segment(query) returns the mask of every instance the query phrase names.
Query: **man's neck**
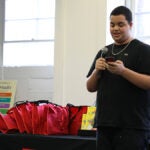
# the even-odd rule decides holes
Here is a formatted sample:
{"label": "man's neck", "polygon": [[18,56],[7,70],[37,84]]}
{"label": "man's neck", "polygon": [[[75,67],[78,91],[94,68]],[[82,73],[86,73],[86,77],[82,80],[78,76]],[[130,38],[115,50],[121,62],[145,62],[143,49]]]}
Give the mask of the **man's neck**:
{"label": "man's neck", "polygon": [[124,41],[118,42],[115,41],[115,44],[118,45],[123,45],[128,43],[132,41],[133,39],[133,37],[132,37],[128,38],[128,39]]}

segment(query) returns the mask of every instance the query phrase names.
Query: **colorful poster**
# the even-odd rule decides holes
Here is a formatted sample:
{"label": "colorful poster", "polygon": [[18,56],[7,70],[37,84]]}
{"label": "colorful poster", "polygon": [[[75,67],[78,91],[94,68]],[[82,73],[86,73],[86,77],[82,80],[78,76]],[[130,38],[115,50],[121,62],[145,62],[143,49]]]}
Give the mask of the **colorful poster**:
{"label": "colorful poster", "polygon": [[0,111],[2,114],[6,114],[7,110],[14,105],[14,101],[16,90],[16,86],[17,82],[14,80],[0,80]]}

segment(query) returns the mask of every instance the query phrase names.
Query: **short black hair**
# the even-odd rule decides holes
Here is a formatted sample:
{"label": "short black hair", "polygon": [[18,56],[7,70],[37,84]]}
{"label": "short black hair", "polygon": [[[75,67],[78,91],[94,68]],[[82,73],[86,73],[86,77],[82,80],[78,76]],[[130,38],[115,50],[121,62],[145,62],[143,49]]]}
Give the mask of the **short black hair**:
{"label": "short black hair", "polygon": [[114,16],[119,15],[124,15],[126,19],[128,22],[129,23],[133,22],[132,21],[132,13],[130,9],[125,6],[119,6],[115,8],[114,8],[111,13],[110,16],[111,18],[112,15],[116,15]]}

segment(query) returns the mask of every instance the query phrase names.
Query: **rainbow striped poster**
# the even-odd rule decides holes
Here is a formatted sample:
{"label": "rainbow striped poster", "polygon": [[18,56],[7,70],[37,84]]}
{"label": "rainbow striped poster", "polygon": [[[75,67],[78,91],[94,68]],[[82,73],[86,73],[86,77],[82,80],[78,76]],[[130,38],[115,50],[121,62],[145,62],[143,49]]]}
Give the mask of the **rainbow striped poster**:
{"label": "rainbow striped poster", "polygon": [[7,110],[11,107],[13,106],[14,102],[15,95],[16,91],[16,86],[17,82],[14,80],[0,80],[0,113],[5,114],[6,114]]}

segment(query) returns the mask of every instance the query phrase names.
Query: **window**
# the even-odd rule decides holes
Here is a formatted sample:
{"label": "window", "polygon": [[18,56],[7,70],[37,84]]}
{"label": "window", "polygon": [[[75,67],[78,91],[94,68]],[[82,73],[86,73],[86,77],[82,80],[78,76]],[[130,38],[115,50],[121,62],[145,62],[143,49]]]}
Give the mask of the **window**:
{"label": "window", "polygon": [[54,61],[54,32],[55,28],[54,24],[55,18],[55,0],[6,0],[5,3],[5,26],[3,52],[3,65],[6,66],[40,66],[53,65]]}
{"label": "window", "polygon": [[150,5],[150,1],[148,0],[135,0],[135,17],[134,15],[135,19],[135,36],[139,39],[145,42],[150,44],[150,31],[149,29],[150,25],[150,19],[149,21],[150,15],[150,11],[149,7]]}
{"label": "window", "polygon": [[[131,0],[129,4],[130,4],[129,6],[131,9],[133,13],[134,24],[134,28],[133,33],[136,38],[140,40],[149,44],[150,44],[150,29],[149,31],[150,22],[149,17],[150,19],[150,8],[149,10],[150,1],[148,0]],[[128,2],[129,2],[129,0],[125,0]]]}

